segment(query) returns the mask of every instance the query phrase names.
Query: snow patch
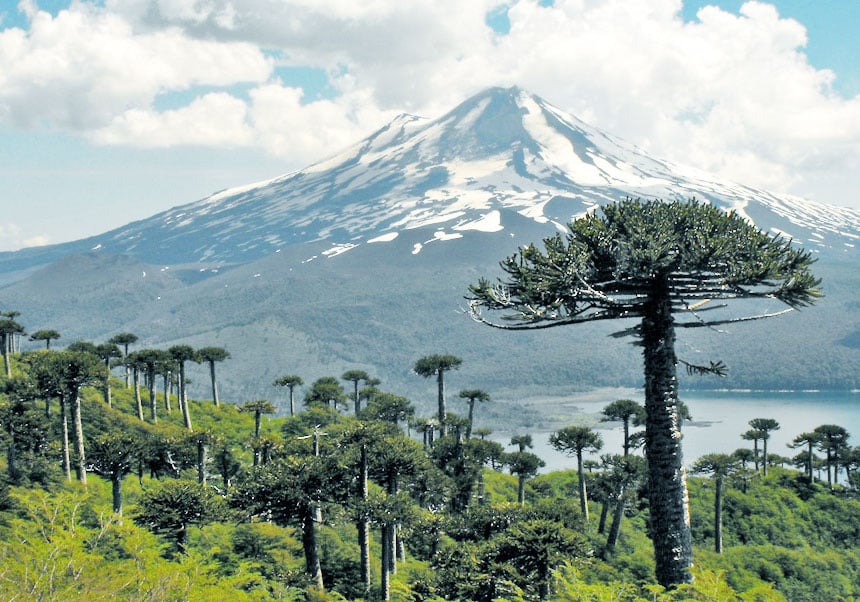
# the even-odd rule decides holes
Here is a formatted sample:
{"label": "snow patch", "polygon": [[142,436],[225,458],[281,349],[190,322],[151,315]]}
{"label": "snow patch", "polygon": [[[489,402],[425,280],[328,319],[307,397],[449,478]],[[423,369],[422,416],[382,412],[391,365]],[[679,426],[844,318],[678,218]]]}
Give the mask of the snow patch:
{"label": "snow patch", "polygon": [[501,216],[500,211],[494,210],[482,215],[480,219],[455,226],[454,230],[475,230],[485,232],[497,232],[503,230],[503,226],[501,224]]}
{"label": "snow patch", "polygon": [[369,243],[386,242],[390,242],[394,240],[399,236],[399,232],[391,232],[384,234],[368,240],[367,242]]}
{"label": "snow patch", "polygon": [[443,230],[435,231],[434,238],[436,240],[444,241],[447,240],[452,240],[462,238],[462,234],[456,233],[447,233]]}
{"label": "snow patch", "polygon": [[346,243],[340,244],[333,245],[333,247],[322,252],[322,255],[329,257],[334,257],[352,249],[358,246],[358,245],[350,243]]}
{"label": "snow patch", "polygon": [[417,255],[422,250],[423,246],[421,243],[415,243],[413,247],[412,255]]}

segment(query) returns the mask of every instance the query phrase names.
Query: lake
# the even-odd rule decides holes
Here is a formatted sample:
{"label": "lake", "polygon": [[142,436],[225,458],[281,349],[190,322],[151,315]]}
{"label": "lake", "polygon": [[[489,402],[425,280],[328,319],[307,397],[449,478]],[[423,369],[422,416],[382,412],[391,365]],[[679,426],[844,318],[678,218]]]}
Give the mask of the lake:
{"label": "lake", "polygon": [[[860,445],[860,391],[806,391],[802,392],[746,391],[681,392],[681,398],[689,407],[693,420],[684,424],[682,429],[685,464],[689,465],[701,455],[714,452],[729,453],[740,447],[750,447],[751,443],[740,438],[740,434],[750,429],[748,422],[754,418],[773,418],[780,423],[781,429],[772,432],[768,445],[768,452],[790,457],[800,452],[786,446],[795,436],[823,424],[837,424],[847,429],[852,435],[848,442],[853,446]],[[594,418],[611,401],[625,397],[643,402],[641,390],[612,390],[610,395],[590,394],[558,401],[562,403],[574,403],[588,417]],[[532,432],[535,453],[548,464],[541,472],[575,468],[575,459],[559,453],[550,446],[548,440],[550,432]],[[620,423],[598,423],[591,426],[603,436],[604,445],[600,453],[621,453],[623,433]],[[495,432],[491,438],[505,444],[509,442],[511,433]],[[587,457],[599,460],[599,453]]]}

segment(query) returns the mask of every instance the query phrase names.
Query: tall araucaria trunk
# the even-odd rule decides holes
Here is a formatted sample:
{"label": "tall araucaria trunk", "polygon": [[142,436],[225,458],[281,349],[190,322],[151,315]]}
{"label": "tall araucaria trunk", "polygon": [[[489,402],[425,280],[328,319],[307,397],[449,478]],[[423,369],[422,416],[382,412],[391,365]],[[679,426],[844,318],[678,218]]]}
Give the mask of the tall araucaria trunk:
{"label": "tall araucaria trunk", "polygon": [[615,502],[615,508],[613,514],[613,518],[607,539],[607,544],[606,549],[610,554],[614,552],[620,533],[620,527],[625,506],[624,497],[625,489],[624,485],[620,485],[617,494],[617,498]]}
{"label": "tall araucaria trunk", "polygon": [[60,410],[61,444],[63,470],[67,481],[71,481],[70,453],[69,446],[68,421],[67,414],[67,406],[64,394],[60,394],[58,399]]}
{"label": "tall araucaria trunk", "polygon": [[[371,585],[370,550],[370,530],[369,523],[366,517],[362,514],[357,521],[358,541],[360,549],[360,573],[365,592],[365,600],[369,597]],[[360,494],[362,500],[367,500],[368,496],[368,455],[366,443],[362,442],[360,446]]]}
{"label": "tall araucaria trunk", "polygon": [[139,420],[144,421],[142,402],[140,392],[139,371],[136,367],[132,369],[133,375],[133,382],[134,394],[136,405],[137,413]]}
{"label": "tall araucaria trunk", "polygon": [[75,440],[77,457],[76,470],[78,480],[85,485],[87,481],[83,430],[82,425],[80,397],[77,391],[73,391],[71,396],[72,400],[72,416],[74,427]]}
{"label": "tall araucaria trunk", "polygon": [[440,367],[437,371],[438,404],[438,416],[440,432],[440,436],[444,437],[447,433],[446,422],[446,408],[444,388],[444,370]]}
{"label": "tall araucaria trunk", "polygon": [[302,540],[306,563],[306,571],[314,581],[316,586],[321,590],[324,590],[323,578],[317,545],[315,519],[315,507],[312,505],[307,505],[303,511],[302,520]]}
{"label": "tall araucaria trunk", "polygon": [[111,474],[113,509],[114,513],[121,517],[123,505],[122,502],[122,490],[121,486],[122,482],[122,471],[116,470]]}
{"label": "tall araucaria trunk", "polygon": [[212,390],[213,402],[215,406],[220,406],[220,401],[218,395],[218,391],[216,382],[215,365],[215,361],[209,361],[211,382]]}
{"label": "tall araucaria trunk", "polygon": [[5,367],[6,378],[11,378],[12,374],[11,371],[10,356],[8,340],[9,335],[4,334],[2,338],[2,351]]}
{"label": "tall araucaria trunk", "polygon": [[163,399],[166,412],[169,414],[171,413],[170,396],[170,372],[165,371],[163,378]]}
{"label": "tall araucaria trunk", "polygon": [[715,553],[722,554],[722,507],[723,485],[723,480],[722,476],[715,476],[715,503],[714,522],[715,544]]}
{"label": "tall araucaria trunk", "polygon": [[185,366],[184,362],[179,362],[179,390],[180,404],[182,409],[184,422],[185,426],[189,431],[193,431],[187,397],[185,378]]}
{"label": "tall araucaria trunk", "polygon": [[683,464],[679,412],[678,387],[676,371],[675,336],[668,285],[664,280],[656,278],[646,303],[641,324],[641,340],[644,358],[646,422],[645,447],[649,481],[648,491],[650,515],[649,529],[655,552],[655,571],[658,582],[665,587],[692,581],[692,549],[686,473]]}
{"label": "tall araucaria trunk", "polygon": [[577,449],[577,466],[579,486],[580,507],[583,518],[587,522],[589,518],[587,499],[587,490],[583,467],[583,457],[581,449]]}
{"label": "tall araucaria trunk", "polygon": [[157,423],[157,400],[156,381],[156,377],[153,372],[149,377],[149,398],[150,406],[151,420],[154,424]]}

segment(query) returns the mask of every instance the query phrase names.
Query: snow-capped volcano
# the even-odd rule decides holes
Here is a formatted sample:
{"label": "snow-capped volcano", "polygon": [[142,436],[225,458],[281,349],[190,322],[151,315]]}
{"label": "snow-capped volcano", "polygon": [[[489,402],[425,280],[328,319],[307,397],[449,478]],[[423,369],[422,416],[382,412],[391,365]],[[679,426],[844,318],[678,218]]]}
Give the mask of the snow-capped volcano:
{"label": "snow-capped volcano", "polygon": [[448,113],[432,121],[404,114],[345,151],[301,170],[268,181],[229,189],[87,240],[54,247],[60,254],[93,250],[127,254],[155,264],[243,264],[297,243],[323,240],[331,244],[329,258],[365,243],[391,241],[407,230],[436,228],[432,241],[453,240],[470,231],[502,231],[506,226],[501,214],[515,212],[538,223],[564,224],[596,205],[630,196],[668,199],[697,197],[746,215],[761,228],[784,234],[807,245],[850,250],[860,236],[860,212],[832,207],[727,182],[689,168],[653,158],[634,146],[604,133],[519,88],[494,88],[472,97]]}
{"label": "snow-capped volcano", "polygon": [[705,200],[743,215],[764,230],[785,235],[820,255],[815,272],[824,278],[825,298],[818,307],[778,321],[779,326],[746,325],[746,340],[695,333],[685,340],[685,357],[698,362],[731,357],[732,381],[714,387],[856,388],[860,368],[860,318],[857,311],[860,213],[736,184],[650,156],[641,149],[596,129],[519,88],[494,88],[477,95],[435,120],[403,115],[351,147],[323,161],[272,180],[226,190],[86,240],[0,255],[0,282],[15,283],[0,290],[3,306],[24,309],[28,326],[57,328],[65,339],[101,340],[123,331],[138,333],[145,345],[222,345],[233,355],[222,373],[224,394],[263,399],[274,393],[267,386],[284,370],[301,372],[305,380],[359,366],[407,393],[417,386],[408,364],[425,353],[444,352],[462,356],[470,374],[468,385],[531,394],[578,384],[637,386],[641,362],[634,347],[606,344],[606,329],[522,335],[514,339],[472,323],[460,310],[470,282],[499,274],[497,262],[523,244],[535,243],[596,206],[629,197]]}

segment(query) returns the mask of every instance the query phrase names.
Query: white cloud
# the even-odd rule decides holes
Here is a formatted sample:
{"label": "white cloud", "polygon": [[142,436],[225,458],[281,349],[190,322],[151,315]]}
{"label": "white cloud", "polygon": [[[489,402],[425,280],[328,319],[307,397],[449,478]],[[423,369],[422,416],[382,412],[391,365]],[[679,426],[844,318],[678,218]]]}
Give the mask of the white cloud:
{"label": "white cloud", "polygon": [[26,236],[23,229],[15,223],[0,223],[0,252],[16,250],[24,247],[39,246],[51,243],[49,236],[44,235]]}
{"label": "white cloud", "polygon": [[189,89],[193,86],[229,86],[238,82],[261,82],[269,78],[273,68],[272,60],[254,45],[243,42],[216,42],[191,38],[175,27],[146,32],[137,32],[121,17],[85,3],[76,2],[56,16],[29,9],[30,26],[27,31],[12,28],[0,31],[0,121],[20,127],[43,125],[83,131],[102,127],[130,109],[148,109],[159,94]]}
{"label": "white cloud", "polygon": [[[847,99],[833,92],[834,73],[811,67],[805,56],[806,32],[801,23],[780,17],[770,4],[748,1],[737,16],[709,6],[699,11],[699,22],[685,24],[680,17],[681,0],[557,0],[549,8],[534,0],[509,1],[510,34],[497,35],[485,24],[486,13],[504,4],[501,0],[367,0],[106,0],[103,7],[77,0],[55,18],[30,7],[30,30],[0,30],[0,121],[22,125],[46,123],[82,131],[102,143],[153,146],[185,144],[260,148],[297,166],[332,153],[379,126],[394,113],[407,111],[433,117],[485,86],[517,84],[569,111],[662,157],[691,164],[746,183],[812,194],[860,163],[860,97]],[[293,82],[273,79],[273,63],[324,69],[338,97],[307,102]],[[157,110],[155,99],[172,91],[193,90],[195,86],[213,86],[179,109]],[[241,97],[230,87],[241,81],[251,86]]]}

